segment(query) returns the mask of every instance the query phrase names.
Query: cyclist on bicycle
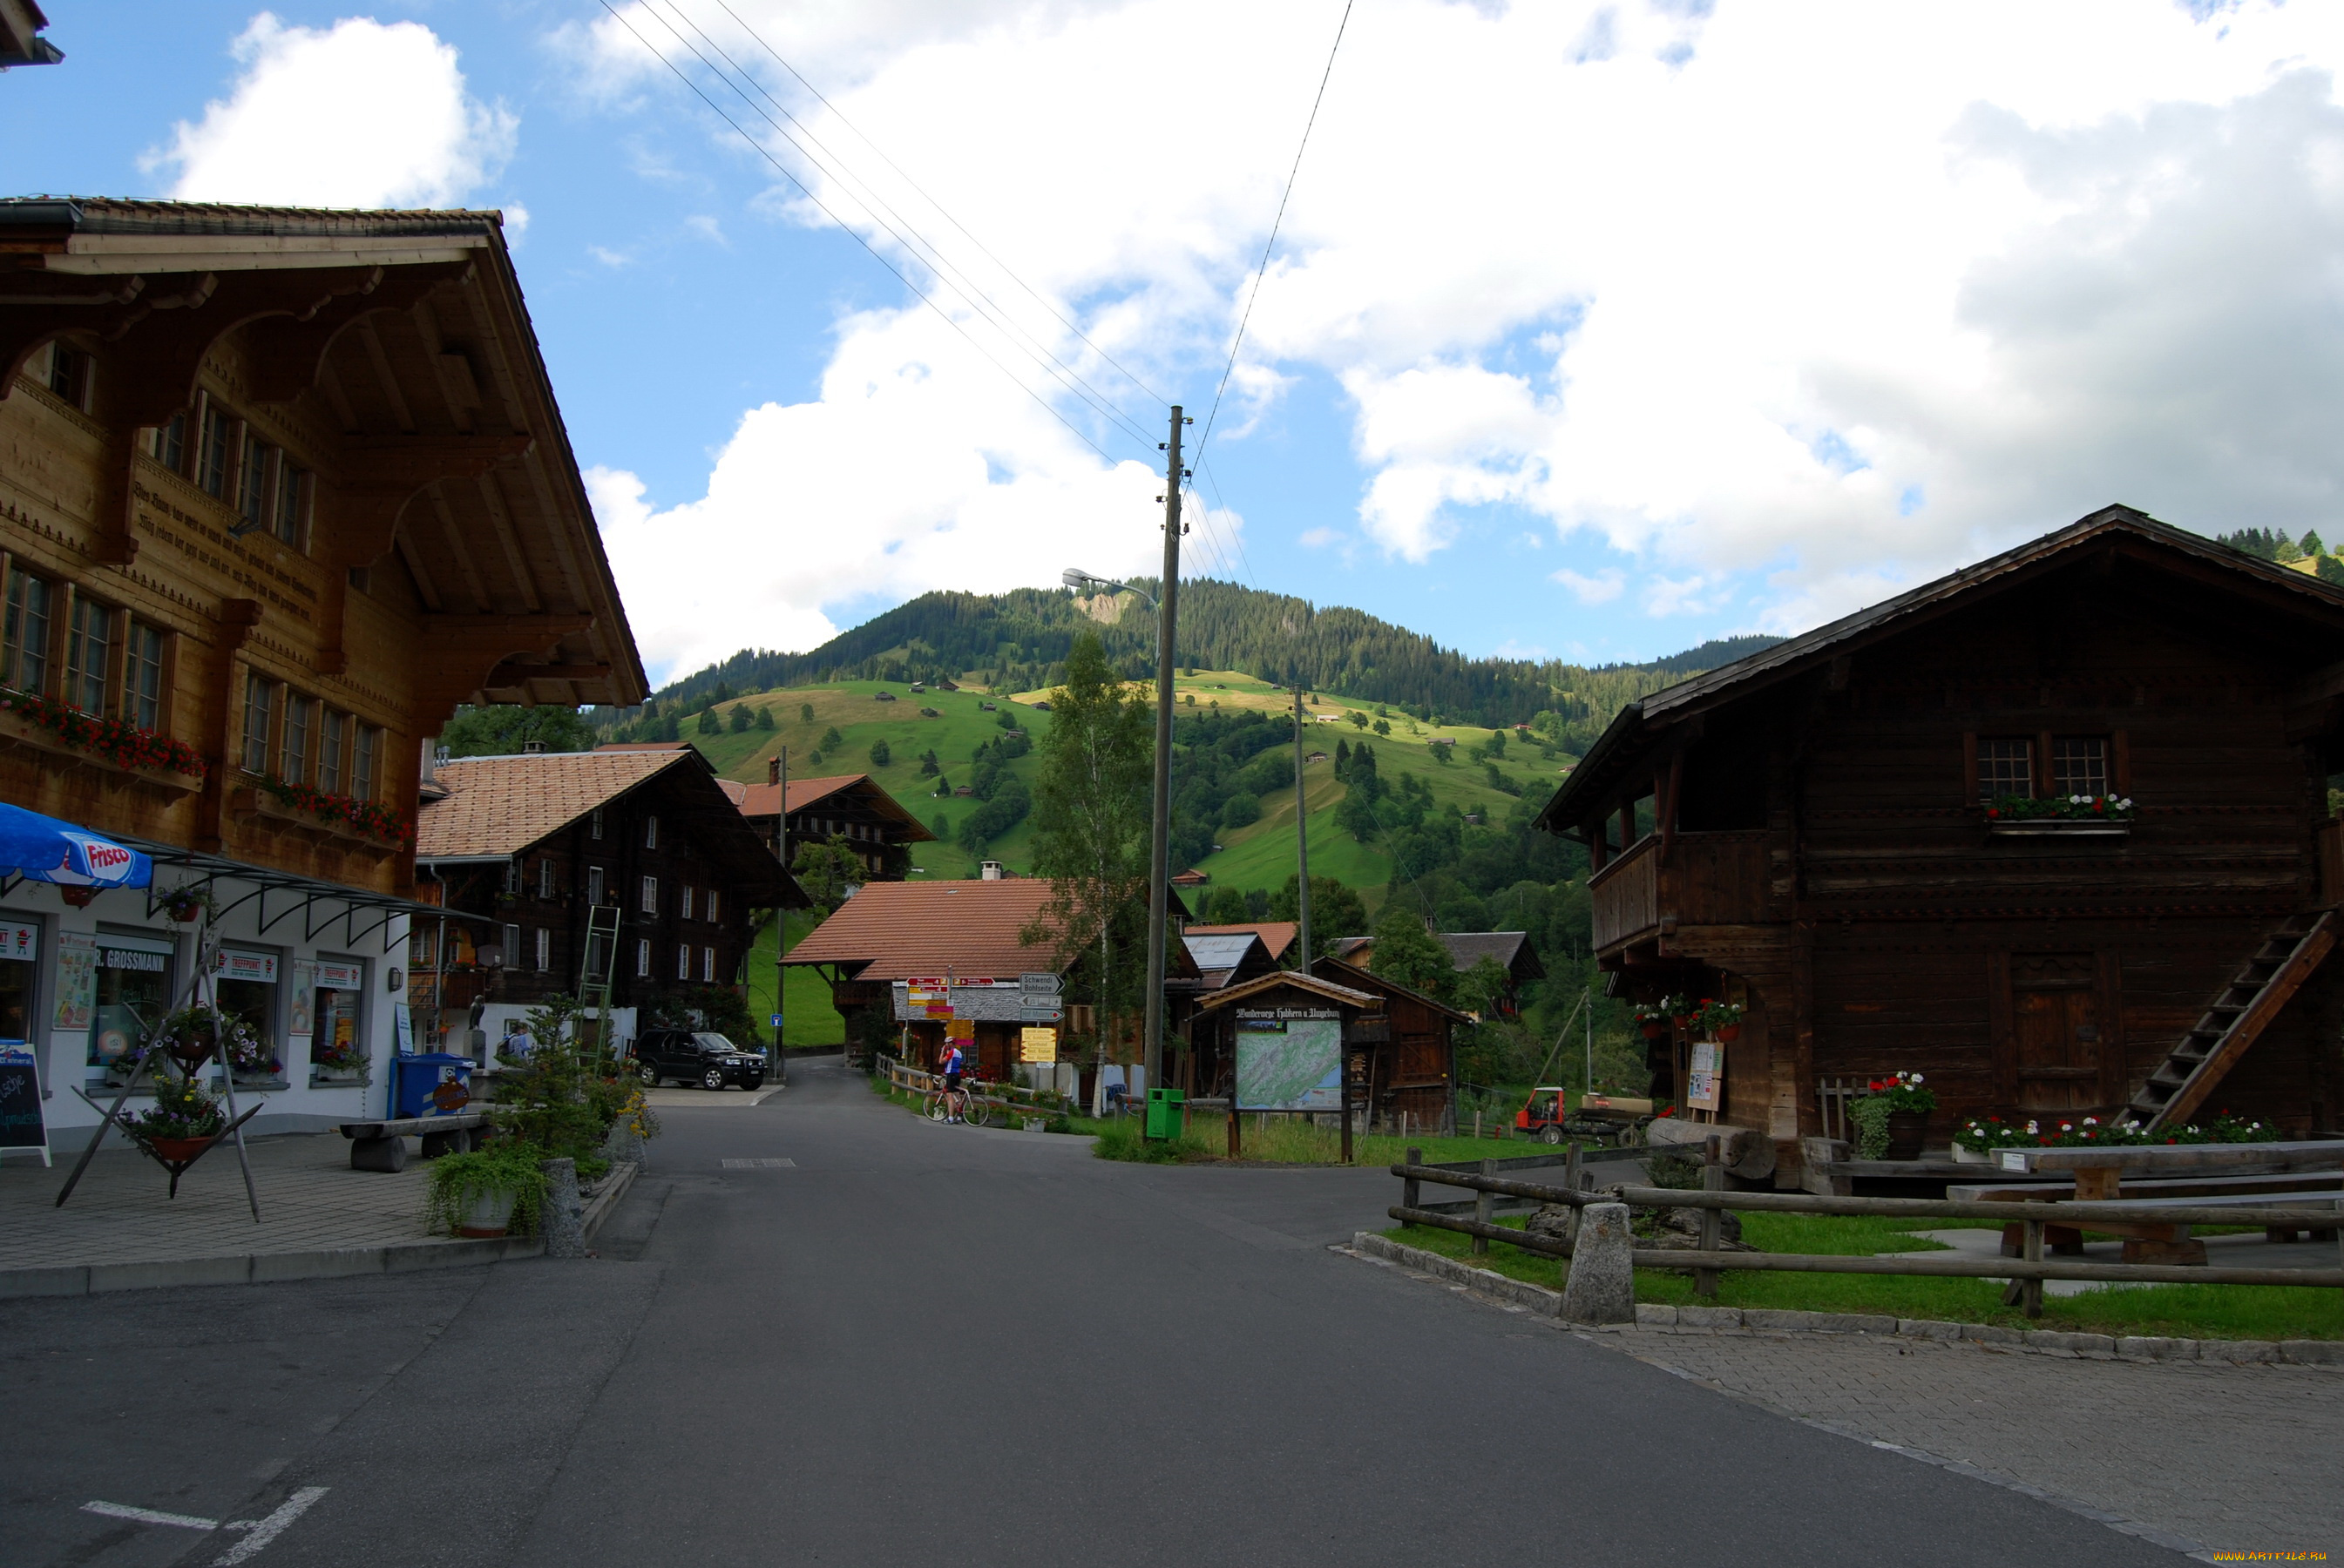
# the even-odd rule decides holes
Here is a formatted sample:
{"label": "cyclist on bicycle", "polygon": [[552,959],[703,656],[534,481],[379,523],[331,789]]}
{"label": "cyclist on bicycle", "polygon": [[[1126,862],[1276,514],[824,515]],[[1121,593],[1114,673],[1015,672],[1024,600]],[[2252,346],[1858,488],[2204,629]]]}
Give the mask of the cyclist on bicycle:
{"label": "cyclist on bicycle", "polygon": [[941,1068],[945,1079],[948,1122],[959,1122],[965,1119],[958,1112],[964,1103],[962,1080],[965,1065],[964,1054],[956,1043],[949,1042]]}

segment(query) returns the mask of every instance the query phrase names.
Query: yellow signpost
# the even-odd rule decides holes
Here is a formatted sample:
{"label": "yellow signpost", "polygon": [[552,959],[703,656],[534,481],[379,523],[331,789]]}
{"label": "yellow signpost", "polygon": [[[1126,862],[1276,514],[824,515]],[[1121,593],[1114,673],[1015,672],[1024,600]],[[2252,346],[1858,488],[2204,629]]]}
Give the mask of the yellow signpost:
{"label": "yellow signpost", "polygon": [[1025,1027],[1020,1032],[1020,1061],[1026,1064],[1049,1064],[1057,1061],[1057,1030],[1050,1027]]}

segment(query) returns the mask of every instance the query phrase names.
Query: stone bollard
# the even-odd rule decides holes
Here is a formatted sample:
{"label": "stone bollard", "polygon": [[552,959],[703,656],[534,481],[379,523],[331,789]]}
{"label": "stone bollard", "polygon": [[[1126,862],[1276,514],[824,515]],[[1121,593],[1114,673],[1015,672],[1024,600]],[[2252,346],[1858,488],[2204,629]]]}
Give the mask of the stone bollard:
{"label": "stone bollard", "polygon": [[1632,1323],[1636,1320],[1632,1255],[1633,1243],[1628,1207],[1624,1203],[1604,1202],[1586,1206],[1581,1212],[1560,1314],[1565,1321],[1588,1324]]}
{"label": "stone bollard", "polygon": [[566,1157],[543,1161],[541,1167],[551,1180],[541,1218],[541,1225],[545,1242],[545,1256],[551,1258],[582,1258],[586,1253],[583,1226],[583,1208],[573,1159]]}

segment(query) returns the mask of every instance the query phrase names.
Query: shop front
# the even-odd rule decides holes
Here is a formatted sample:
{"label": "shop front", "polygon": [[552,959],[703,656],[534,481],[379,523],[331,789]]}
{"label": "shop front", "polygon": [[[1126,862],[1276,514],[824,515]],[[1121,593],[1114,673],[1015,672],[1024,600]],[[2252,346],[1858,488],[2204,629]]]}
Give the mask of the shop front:
{"label": "shop front", "polygon": [[[25,879],[0,891],[0,1050],[20,1041],[37,1063],[49,1141],[60,1150],[82,1147],[101,1119],[87,1101],[107,1103],[129,1082],[142,1042],[197,990],[194,971],[203,946],[213,951],[207,986],[218,1008],[243,1024],[253,1043],[230,1064],[240,1100],[257,1093],[265,1106],[247,1130],[254,1133],[321,1131],[345,1121],[388,1114],[389,1060],[409,1039],[403,961],[412,916],[440,913],[403,899],[127,838],[156,863],[153,887],[81,890]],[[131,1108],[152,1089],[141,1082]]]}

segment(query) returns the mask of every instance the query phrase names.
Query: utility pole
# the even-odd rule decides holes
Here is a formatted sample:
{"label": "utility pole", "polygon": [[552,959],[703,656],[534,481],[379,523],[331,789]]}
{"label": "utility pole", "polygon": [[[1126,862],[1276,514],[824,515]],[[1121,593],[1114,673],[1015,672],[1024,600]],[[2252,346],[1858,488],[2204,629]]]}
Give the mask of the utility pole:
{"label": "utility pole", "polygon": [[1175,658],[1181,521],[1181,485],[1187,474],[1181,464],[1183,426],[1187,423],[1179,405],[1170,408],[1166,472],[1163,573],[1157,601],[1158,615],[1156,729],[1153,784],[1144,1052],[1145,1088],[1149,1093],[1161,1085],[1169,891],[1169,824]]}
{"label": "utility pole", "polygon": [[1310,940],[1309,901],[1310,892],[1307,840],[1307,806],[1304,775],[1305,764],[1304,727],[1306,720],[1303,689],[1298,685],[1295,690],[1295,792],[1298,841],[1298,942],[1301,973],[1309,973],[1314,960]]}
{"label": "utility pole", "polygon": [[[776,994],[772,1021],[773,1031],[773,1077],[777,1084],[786,1085],[786,1060],[784,1037],[786,969],[786,909],[777,903],[774,912],[776,934]],[[780,749],[775,761],[774,782],[777,789],[775,853],[782,866],[784,888],[788,879],[788,841],[786,794],[788,777],[786,745]]]}

